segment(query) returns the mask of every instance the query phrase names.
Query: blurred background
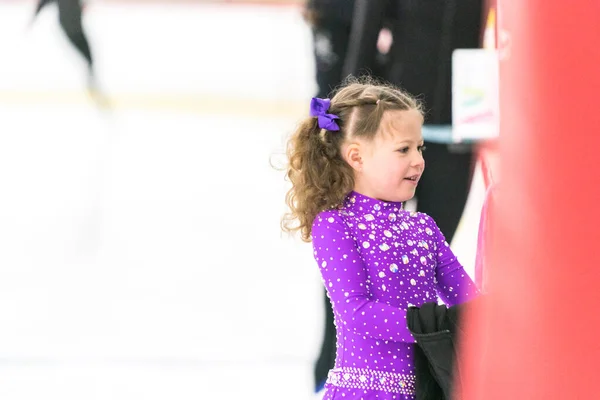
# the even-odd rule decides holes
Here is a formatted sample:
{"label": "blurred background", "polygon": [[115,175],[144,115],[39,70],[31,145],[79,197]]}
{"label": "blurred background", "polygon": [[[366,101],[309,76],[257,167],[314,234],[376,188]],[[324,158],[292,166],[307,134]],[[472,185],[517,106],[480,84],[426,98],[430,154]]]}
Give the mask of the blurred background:
{"label": "blurred background", "polygon": [[[8,400],[53,399],[276,399],[297,400],[314,399],[313,369],[323,336],[322,286],[310,245],[282,234],[279,227],[287,184],[282,173],[271,165],[281,164],[284,142],[299,120],[307,115],[310,98],[317,93],[311,29],[302,17],[302,1],[146,1],[88,0],[83,9],[83,22],[94,57],[96,95],[90,95],[86,63],[60,30],[57,6],[44,7],[32,24],[36,2],[28,0],[0,0],[0,398]],[[470,274],[474,272],[480,214],[485,192],[481,168],[477,165],[466,209],[451,246]]]}

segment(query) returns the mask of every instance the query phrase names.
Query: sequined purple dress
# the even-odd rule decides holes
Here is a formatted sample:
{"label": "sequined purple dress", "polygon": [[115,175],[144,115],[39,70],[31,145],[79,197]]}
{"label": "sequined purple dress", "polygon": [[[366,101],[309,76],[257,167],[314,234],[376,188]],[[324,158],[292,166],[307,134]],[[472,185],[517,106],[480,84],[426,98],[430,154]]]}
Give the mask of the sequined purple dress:
{"label": "sequined purple dress", "polygon": [[478,292],[475,286],[453,254],[433,219],[426,215],[402,210],[402,204],[380,201],[352,191],[341,207],[320,213],[314,221],[312,231],[314,255],[333,306],[337,335],[337,353],[335,367],[329,372],[324,399],[365,400],[415,399],[413,348],[416,344],[407,327],[406,310],[411,305],[419,306],[426,302],[436,301],[438,295],[448,305],[458,304],[476,296]]}

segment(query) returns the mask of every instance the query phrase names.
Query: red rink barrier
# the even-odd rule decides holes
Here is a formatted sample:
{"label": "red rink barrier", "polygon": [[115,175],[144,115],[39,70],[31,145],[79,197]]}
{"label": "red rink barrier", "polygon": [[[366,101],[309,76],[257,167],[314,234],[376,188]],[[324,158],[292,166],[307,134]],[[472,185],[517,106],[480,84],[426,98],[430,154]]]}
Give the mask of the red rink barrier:
{"label": "red rink barrier", "polygon": [[500,165],[501,179],[492,217],[489,274],[489,294],[484,304],[471,316],[465,349],[467,360],[461,367],[462,400],[545,399],[597,399],[597,365],[600,358],[600,216],[600,49],[597,42],[600,38],[600,2],[596,0],[569,2],[555,0],[499,1],[499,40],[502,57],[500,68],[501,112]]}

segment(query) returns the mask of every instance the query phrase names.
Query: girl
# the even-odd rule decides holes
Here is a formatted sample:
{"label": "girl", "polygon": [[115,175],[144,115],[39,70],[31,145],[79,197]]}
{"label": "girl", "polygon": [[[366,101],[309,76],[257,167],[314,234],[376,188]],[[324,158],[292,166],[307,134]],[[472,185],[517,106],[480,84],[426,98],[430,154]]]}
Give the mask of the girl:
{"label": "girl", "polygon": [[300,231],[303,240],[312,241],[316,260],[334,311],[337,335],[337,352],[335,366],[329,373],[324,399],[367,400],[415,399],[413,352],[415,341],[406,326],[406,309],[412,305],[419,306],[426,302],[436,301],[436,294],[448,305],[458,304],[477,295],[477,289],[454,256],[435,222],[426,214],[403,211],[403,203],[413,197],[424,170],[422,127],[423,115],[417,102],[407,94],[395,88],[366,81],[352,82],[341,88],[331,100],[314,98],[311,104],[311,117],[302,122],[288,143],[287,153],[289,160],[287,175],[293,185],[285,199],[291,211],[281,222],[285,231]]}

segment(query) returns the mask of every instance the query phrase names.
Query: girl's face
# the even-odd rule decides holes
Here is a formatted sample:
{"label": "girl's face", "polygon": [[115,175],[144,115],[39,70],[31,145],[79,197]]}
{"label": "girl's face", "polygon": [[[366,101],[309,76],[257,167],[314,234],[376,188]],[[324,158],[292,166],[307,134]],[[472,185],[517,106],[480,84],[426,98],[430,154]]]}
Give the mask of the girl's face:
{"label": "girl's face", "polygon": [[355,170],[355,191],[370,197],[385,201],[396,202],[405,202],[414,196],[417,185],[424,170],[422,127],[423,121],[421,114],[416,110],[401,111],[397,110],[384,112],[379,131],[372,142],[358,139],[354,141],[356,152],[353,156],[346,147],[347,160]]}

